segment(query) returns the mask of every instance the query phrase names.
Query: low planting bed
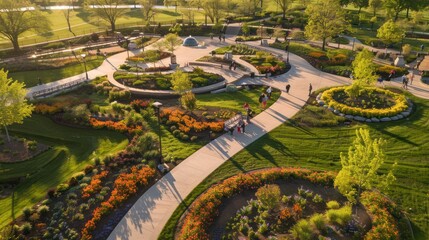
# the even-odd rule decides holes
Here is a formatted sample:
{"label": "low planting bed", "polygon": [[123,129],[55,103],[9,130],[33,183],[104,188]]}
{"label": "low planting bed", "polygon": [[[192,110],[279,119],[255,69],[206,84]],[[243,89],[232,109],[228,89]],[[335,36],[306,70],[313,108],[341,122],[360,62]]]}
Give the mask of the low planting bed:
{"label": "low planting bed", "polygon": [[245,56],[241,57],[241,59],[253,65],[260,72],[258,73],[265,74],[269,73],[272,75],[279,75],[285,73],[290,69],[290,65],[277,57],[274,56],[267,52],[259,51],[257,52],[256,52],[255,56]]}
{"label": "low planting bed", "polygon": [[219,48],[215,50],[214,49],[215,54],[224,54],[227,52],[232,52],[233,55],[254,55],[256,54],[256,50],[255,49],[243,44],[237,44],[235,45],[231,45]]}
{"label": "low planting bed", "polygon": [[412,103],[404,95],[392,92],[393,91],[372,87],[368,87],[360,92],[359,96],[353,98],[348,95],[346,91],[346,87],[336,87],[325,91],[318,96],[317,99],[318,103],[339,115],[344,116],[349,119],[361,121],[371,122],[388,121],[401,119],[410,115],[412,108]]}
{"label": "low planting bed", "polygon": [[[171,74],[163,74],[159,73],[151,74],[145,74],[139,75],[130,73],[122,72],[116,72],[114,75],[115,80],[119,81],[125,85],[130,86],[137,88],[155,90],[171,90],[172,85],[171,82]],[[194,88],[204,87],[224,81],[224,78],[221,76],[216,74],[205,72],[201,68],[197,68],[193,71],[188,73]]]}
{"label": "low planting bed", "polygon": [[342,195],[332,187],[336,172],[320,172],[296,168],[270,168],[233,176],[211,187],[198,197],[191,205],[179,224],[176,234],[176,239],[277,239],[281,237],[288,239],[315,239],[320,236],[338,239],[399,239],[398,221],[404,218],[395,205],[389,201],[378,192],[364,192],[361,196],[362,205],[351,206]]}
{"label": "low planting bed", "polygon": [[144,52],[142,52],[139,54],[128,58],[127,60],[135,62],[139,62],[143,63],[154,62],[167,58],[172,56],[172,54],[168,52],[161,51],[155,50],[148,50]]}

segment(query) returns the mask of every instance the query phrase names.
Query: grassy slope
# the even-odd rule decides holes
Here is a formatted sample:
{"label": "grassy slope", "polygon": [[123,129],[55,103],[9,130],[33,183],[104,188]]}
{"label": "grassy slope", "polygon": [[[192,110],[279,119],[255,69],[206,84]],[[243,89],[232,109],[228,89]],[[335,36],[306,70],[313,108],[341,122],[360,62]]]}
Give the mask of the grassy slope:
{"label": "grassy slope", "polygon": [[[37,34],[31,31],[25,33],[20,37],[20,45],[39,43],[44,41],[57,40],[59,39],[73,37],[73,34],[68,31],[67,23],[62,11],[43,11],[43,14],[47,17],[51,24],[51,31],[41,34]],[[82,10],[76,10],[71,13],[70,21],[71,21],[72,30],[76,35],[89,34],[93,32],[104,31],[108,28],[110,28],[110,25],[98,18],[91,17],[89,13]],[[136,25],[143,25],[142,11],[138,9],[132,9],[131,11],[117,20],[117,28],[121,28]],[[158,13],[155,16],[155,22],[166,22],[170,23],[182,18],[180,11],[180,8],[176,14],[172,9],[167,10],[157,10]],[[0,48],[11,47],[11,44],[6,39],[0,39]],[[195,21],[199,22],[204,19],[204,15],[199,12],[195,13]]]}
{"label": "grassy slope", "polygon": [[[26,87],[31,87],[35,86],[39,84],[38,77],[40,77],[42,83],[47,83],[74,76],[85,72],[83,64],[78,63],[76,64],[70,65],[66,67],[62,68],[47,70],[32,71],[16,72],[9,73],[8,76],[17,81],[26,83]],[[103,63],[104,59],[103,57],[99,57],[96,59],[87,61],[87,70],[89,71],[98,67]]]}
{"label": "grassy slope", "polygon": [[68,180],[75,173],[83,170],[86,165],[90,163],[95,156],[100,156],[114,153],[124,148],[128,142],[124,136],[118,133],[101,130],[79,129],[62,126],[54,123],[46,117],[36,115],[24,121],[23,125],[15,125],[10,128],[12,134],[36,140],[52,146],[52,149],[42,154],[31,160],[25,162],[13,164],[0,164],[0,180],[20,176],[28,176],[24,181],[19,184],[15,190],[14,199],[10,197],[0,200],[0,228],[12,220],[12,209],[16,217],[21,214],[22,209],[26,206],[31,206],[45,197],[48,189]]}
{"label": "grassy slope", "polygon": [[429,135],[429,101],[413,98],[418,104],[417,110],[409,120],[403,120],[392,123],[361,125],[350,127],[324,128],[302,128],[286,123],[261,138],[236,155],[209,176],[186,198],[184,203],[176,210],[159,239],[170,239],[177,220],[183,212],[185,205],[189,205],[195,197],[212,184],[231,175],[260,168],[282,166],[296,166],[314,169],[333,170],[340,170],[339,153],[346,152],[354,136],[355,129],[362,127],[370,128],[373,137],[382,137],[388,141],[386,151],[389,159],[384,167],[386,167],[395,161],[399,162],[396,172],[397,181],[387,194],[409,213],[415,227],[414,229],[418,239],[427,239],[429,231],[429,203],[427,187],[429,183],[429,144],[427,140]]}

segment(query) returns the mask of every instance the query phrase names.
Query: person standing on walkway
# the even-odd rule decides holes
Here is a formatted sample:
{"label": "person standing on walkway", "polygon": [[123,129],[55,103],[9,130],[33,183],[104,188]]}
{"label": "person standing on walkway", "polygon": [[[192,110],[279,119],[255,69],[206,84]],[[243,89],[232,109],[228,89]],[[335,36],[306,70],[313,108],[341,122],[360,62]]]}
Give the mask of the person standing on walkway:
{"label": "person standing on walkway", "polygon": [[264,98],[265,94],[263,92],[259,97],[258,101],[259,101],[261,108],[262,106],[262,105]]}
{"label": "person standing on walkway", "polygon": [[268,99],[272,99],[271,98],[272,89],[271,86],[269,86],[266,91]]}
{"label": "person standing on walkway", "polygon": [[313,88],[311,82],[309,85],[309,96],[311,96],[312,90]]}
{"label": "person standing on walkway", "polygon": [[291,86],[292,85],[288,84],[286,86],[286,92],[289,93],[289,91]]}
{"label": "person standing on walkway", "polygon": [[220,34],[219,36],[219,40],[221,43],[222,39],[222,36]]}
{"label": "person standing on walkway", "polygon": [[265,94],[263,94],[263,98],[262,103],[263,109],[265,109],[267,104],[268,98],[269,97]]}
{"label": "person standing on walkway", "polygon": [[223,42],[225,42],[226,37],[224,33],[222,37],[223,38]]}
{"label": "person standing on walkway", "polygon": [[410,85],[412,85],[414,78],[414,72],[411,71],[409,75]]}
{"label": "person standing on walkway", "polygon": [[406,85],[407,79],[405,73],[402,77],[402,83],[403,85],[401,86],[405,89],[406,89]]}
{"label": "person standing on walkway", "polygon": [[246,117],[247,124],[250,124],[251,123],[250,120],[252,116],[252,110],[249,108],[251,107],[247,108],[246,113],[247,114]]}
{"label": "person standing on walkway", "polygon": [[245,122],[242,120],[240,120],[239,125],[241,126],[242,132],[243,133],[245,133]]}

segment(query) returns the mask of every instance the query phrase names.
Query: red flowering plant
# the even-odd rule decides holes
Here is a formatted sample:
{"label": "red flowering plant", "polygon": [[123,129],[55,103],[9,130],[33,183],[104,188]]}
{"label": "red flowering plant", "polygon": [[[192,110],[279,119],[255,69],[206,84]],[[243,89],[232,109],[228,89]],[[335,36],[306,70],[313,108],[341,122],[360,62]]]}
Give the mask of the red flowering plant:
{"label": "red flowering plant", "polygon": [[142,167],[140,169],[135,166],[131,168],[129,173],[121,173],[116,179],[114,183],[114,187],[109,198],[93,211],[92,218],[87,221],[81,233],[84,240],[89,240],[93,238],[92,233],[101,219],[108,214],[119,207],[123,202],[127,200],[132,196],[137,193],[138,189],[148,185],[150,181],[155,175],[155,170],[147,166]]}

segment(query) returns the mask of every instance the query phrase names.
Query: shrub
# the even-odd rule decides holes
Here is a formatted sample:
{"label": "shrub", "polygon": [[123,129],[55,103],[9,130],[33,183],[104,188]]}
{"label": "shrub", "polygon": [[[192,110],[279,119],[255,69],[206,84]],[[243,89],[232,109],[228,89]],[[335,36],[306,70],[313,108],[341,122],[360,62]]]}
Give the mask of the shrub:
{"label": "shrub", "polygon": [[57,192],[59,192],[59,193],[67,191],[69,189],[69,185],[64,183],[63,184],[59,184],[57,187]]}
{"label": "shrub", "polygon": [[343,226],[349,222],[351,220],[352,210],[351,206],[348,205],[338,209],[331,209],[327,211],[326,215],[329,221],[334,224],[338,224],[342,226]]}
{"label": "shrub", "polygon": [[27,222],[25,223],[21,226],[20,231],[25,235],[29,234],[30,233],[32,229],[32,225],[29,223]]}
{"label": "shrub", "polygon": [[292,227],[290,231],[295,238],[302,240],[311,240],[312,238],[313,232],[310,224],[307,220],[303,219],[301,219]]}
{"label": "shrub", "polygon": [[315,194],[312,200],[314,203],[320,203],[324,201],[322,197],[318,194]]}
{"label": "shrub", "polygon": [[51,43],[50,43],[42,47],[42,49],[55,49],[64,48],[65,46],[66,45],[62,42],[53,42]]}
{"label": "shrub", "polygon": [[326,203],[327,208],[330,209],[336,209],[340,208],[340,204],[336,201],[330,201]]}
{"label": "shrub", "polygon": [[311,216],[310,220],[309,220],[312,225],[320,231],[323,232],[326,228],[326,221],[325,216],[324,216],[321,214],[315,214]]}
{"label": "shrub", "polygon": [[93,165],[89,165],[85,167],[84,171],[86,175],[90,174],[90,172],[91,174],[94,168],[94,166]]}
{"label": "shrub", "polygon": [[48,190],[47,194],[50,199],[54,198],[56,194],[56,190],[51,188],[51,189]]}
{"label": "shrub", "polygon": [[25,207],[22,211],[25,219],[28,219],[31,215],[32,211],[31,208],[27,207]]}
{"label": "shrub", "polygon": [[43,217],[44,216],[49,212],[49,207],[45,205],[40,206],[37,210],[37,211],[40,215],[41,216]]}
{"label": "shrub", "polygon": [[274,210],[278,207],[280,203],[281,197],[280,189],[278,185],[270,184],[272,185],[266,185],[262,187],[257,190],[256,194],[255,194],[259,201],[270,210]]}

